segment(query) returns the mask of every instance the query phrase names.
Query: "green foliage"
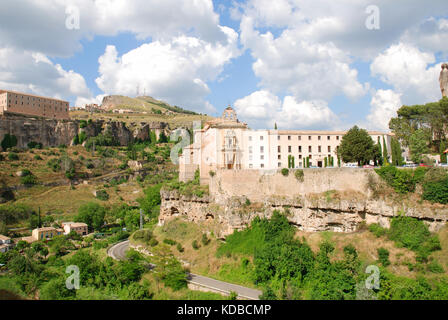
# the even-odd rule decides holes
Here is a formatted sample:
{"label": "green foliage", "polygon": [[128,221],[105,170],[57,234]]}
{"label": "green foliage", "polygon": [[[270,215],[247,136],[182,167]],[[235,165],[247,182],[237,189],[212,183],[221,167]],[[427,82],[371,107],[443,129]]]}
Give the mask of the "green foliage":
{"label": "green foliage", "polygon": [[178,260],[174,257],[170,257],[161,267],[160,273],[160,277],[163,281],[164,285],[169,287],[176,291],[187,287],[187,273]]}
{"label": "green foliage", "polygon": [[176,245],[177,250],[181,253],[184,252],[184,249],[180,243],[177,243],[177,247]]}
{"label": "green foliage", "polygon": [[440,181],[428,182],[424,183],[423,186],[423,192],[422,197],[425,201],[426,200],[443,204],[448,204],[448,178],[446,175]]}
{"label": "green foliage", "polygon": [[379,258],[379,262],[385,267],[389,266],[390,265],[389,256],[389,251],[386,249],[382,247],[381,247],[377,249],[378,256]]}
{"label": "green foliage", "polygon": [[105,133],[99,134],[95,137],[92,137],[88,138],[85,145],[86,149],[91,150],[94,145],[96,146],[94,147],[101,146],[118,146],[120,142],[116,139],[115,139],[111,131],[107,130]]}
{"label": "green foliage", "polygon": [[29,218],[34,212],[34,210],[30,207],[26,205],[22,204],[17,204],[17,203],[13,205],[6,205],[0,206],[0,222],[2,222],[8,225],[17,223],[23,220],[29,219]]}
{"label": "green foliage", "polygon": [[295,170],[294,174],[297,180],[301,182],[305,181],[304,180],[304,171],[300,169],[296,169],[298,170]]}
{"label": "green foliage", "polygon": [[421,156],[429,152],[428,143],[429,137],[429,133],[427,130],[423,129],[419,129],[414,132],[410,137],[409,142],[409,148],[411,155],[411,159],[414,163],[418,163],[422,162],[423,157]]}
{"label": "green foliage", "polygon": [[380,237],[386,234],[387,232],[387,230],[386,229],[381,227],[379,224],[375,223],[371,224],[370,224],[368,228],[369,228],[369,231],[373,233],[376,237]]}
{"label": "green foliage", "polygon": [[440,264],[435,260],[434,260],[429,263],[428,266],[428,270],[433,273],[440,273],[440,274],[445,272],[445,271],[442,265]]}
{"label": "green foliage", "polygon": [[192,248],[196,250],[198,250],[200,247],[198,243],[197,244],[197,240],[194,240],[192,243]]}
{"label": "green foliage", "polygon": [[288,176],[289,174],[289,169],[285,168],[281,169],[281,174],[284,176]]}
{"label": "green foliage", "polygon": [[159,244],[158,243],[157,239],[153,238],[151,238],[150,242],[149,240],[149,244],[152,248],[153,247],[155,246]]}
{"label": "green foliage", "polygon": [[100,229],[104,223],[105,211],[104,207],[95,202],[90,202],[81,206],[78,210],[78,214],[75,218],[75,222],[82,222],[86,223],[90,227],[96,230]]}
{"label": "green foliage", "polygon": [[422,180],[425,173],[425,169],[416,169],[415,171],[410,169],[399,169],[394,166],[386,166],[375,170],[376,173],[392,187],[393,187],[395,191],[399,193],[404,194],[415,191],[416,183]]}
{"label": "green foliage", "polygon": [[150,218],[155,220],[158,219],[158,214],[156,215],[151,214],[156,212],[152,210],[159,205],[161,204],[160,190],[162,186],[161,184],[157,184],[157,185],[147,187],[144,191],[144,196],[140,198],[137,199],[137,201],[140,205],[140,208],[146,213],[151,213]]}
{"label": "green foliage", "polygon": [[80,122],[79,127],[82,128],[83,128],[87,127],[87,121],[85,120],[80,120]]}
{"label": "green foliage", "polygon": [[394,136],[391,140],[391,150],[392,162],[391,164],[395,166],[400,166],[404,164],[404,160],[402,156],[402,149],[400,144],[398,140]]}
{"label": "green foliage", "polygon": [[102,189],[96,191],[96,198],[100,200],[105,201],[109,200],[109,195],[106,190]]}
{"label": "green foliage", "polygon": [[338,150],[338,154],[342,159],[345,163],[352,162],[356,162],[360,165],[370,163],[368,162],[374,158],[374,145],[373,141],[367,131],[363,129],[359,129],[356,125],[343,136],[340,144]]}
{"label": "green foliage", "polygon": [[8,159],[12,161],[19,160],[19,157],[17,153],[13,152],[9,152],[8,155]]}
{"label": "green foliage", "polygon": [[209,239],[205,233],[202,236],[201,241],[204,246],[208,245],[209,244],[211,240]]}
{"label": "green foliage", "polygon": [[43,147],[42,143],[39,143],[34,141],[30,141],[27,145],[29,149],[42,149]]}
{"label": "green foliage", "polygon": [[27,175],[20,178],[22,184],[27,186],[31,186],[37,184],[37,179],[34,175],[30,174],[31,175]]}
{"label": "green foliage", "polygon": [[7,149],[15,147],[17,144],[17,140],[16,136],[8,134],[5,134],[2,140],[1,145],[3,151],[6,151]]}
{"label": "green foliage", "polygon": [[158,144],[159,143],[166,143],[168,142],[168,138],[163,131],[162,131],[159,136]]}
{"label": "green foliage", "polygon": [[167,244],[173,246],[171,245],[175,245],[178,243],[174,240],[170,239],[167,238],[162,241]]}

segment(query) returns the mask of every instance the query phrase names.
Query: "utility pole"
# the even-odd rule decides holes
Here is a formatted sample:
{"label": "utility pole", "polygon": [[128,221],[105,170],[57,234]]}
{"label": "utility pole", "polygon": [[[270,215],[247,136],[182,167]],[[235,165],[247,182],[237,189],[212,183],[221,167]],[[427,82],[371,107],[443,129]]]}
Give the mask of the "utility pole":
{"label": "utility pole", "polygon": [[143,228],[143,220],[142,209],[140,209],[140,230],[144,229]]}

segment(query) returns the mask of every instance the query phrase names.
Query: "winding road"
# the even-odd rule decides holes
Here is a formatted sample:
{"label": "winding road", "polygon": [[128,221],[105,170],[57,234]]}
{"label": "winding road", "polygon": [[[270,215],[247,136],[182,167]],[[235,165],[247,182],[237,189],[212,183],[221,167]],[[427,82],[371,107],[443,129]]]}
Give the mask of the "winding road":
{"label": "winding road", "polygon": [[[253,300],[259,300],[259,296],[263,293],[259,290],[253,289],[217,280],[207,277],[195,274],[189,274],[188,278],[188,282],[193,285],[201,287],[210,289],[216,291],[221,292],[228,295],[232,291],[237,293],[239,297],[246,299]],[[129,248],[129,240],[115,244],[115,245],[108,249],[108,255],[114,259],[119,260],[123,260],[126,256],[126,252]]]}

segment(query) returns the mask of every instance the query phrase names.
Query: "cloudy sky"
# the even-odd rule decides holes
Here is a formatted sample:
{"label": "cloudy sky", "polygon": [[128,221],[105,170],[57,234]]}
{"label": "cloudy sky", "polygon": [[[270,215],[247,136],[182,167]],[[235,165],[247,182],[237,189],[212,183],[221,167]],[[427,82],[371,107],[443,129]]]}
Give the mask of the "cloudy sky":
{"label": "cloudy sky", "polygon": [[441,63],[448,60],[448,7],[445,0],[250,0],[244,1],[196,0],[1,0],[0,23],[0,88],[16,90],[70,100],[72,106],[101,101],[104,95],[117,94],[133,96],[146,94],[178,106],[216,116],[229,104],[235,107],[240,119],[254,128],[273,128],[275,121],[280,129],[346,129],[355,124],[370,129],[387,130],[388,120],[402,104],[412,105],[439,100],[441,96],[438,81]]}

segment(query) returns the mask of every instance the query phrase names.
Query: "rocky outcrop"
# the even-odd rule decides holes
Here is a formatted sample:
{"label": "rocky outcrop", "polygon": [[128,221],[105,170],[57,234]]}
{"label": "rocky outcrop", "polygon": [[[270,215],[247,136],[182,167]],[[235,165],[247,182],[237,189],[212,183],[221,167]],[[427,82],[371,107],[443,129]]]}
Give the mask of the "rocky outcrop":
{"label": "rocky outcrop", "polygon": [[107,130],[112,134],[114,138],[120,145],[125,146],[137,139],[144,140],[148,140],[150,130],[155,130],[157,136],[163,131],[167,134],[167,123],[158,122],[131,124],[129,127],[123,122],[98,120],[90,122],[82,128],[80,128],[81,121],[77,120],[55,120],[20,117],[0,118],[0,142],[6,133],[17,137],[17,147],[22,148],[26,148],[28,143],[32,141],[39,142],[46,146],[71,145],[75,136],[83,131],[87,138],[98,135],[98,134]]}
{"label": "rocky outcrop", "polygon": [[218,236],[223,237],[231,233],[235,230],[240,230],[246,227],[256,217],[270,217],[274,210],[289,210],[288,220],[300,230],[311,232],[316,231],[355,232],[363,224],[379,223],[382,227],[389,227],[392,218],[404,212],[409,216],[423,220],[428,226],[431,231],[436,231],[445,225],[448,220],[448,208],[443,208],[436,210],[426,207],[405,206],[407,204],[392,204],[382,200],[367,199],[363,200],[347,200],[339,199],[329,201],[323,197],[317,198],[297,197],[293,199],[268,198],[258,206],[250,205],[244,205],[246,197],[231,197],[223,204],[215,204],[208,195],[202,198],[181,196],[177,191],[165,191],[161,190],[162,202],[160,212],[159,223],[162,224],[173,217],[182,216],[189,221],[196,222],[212,220],[219,226],[218,230],[214,230]]}

